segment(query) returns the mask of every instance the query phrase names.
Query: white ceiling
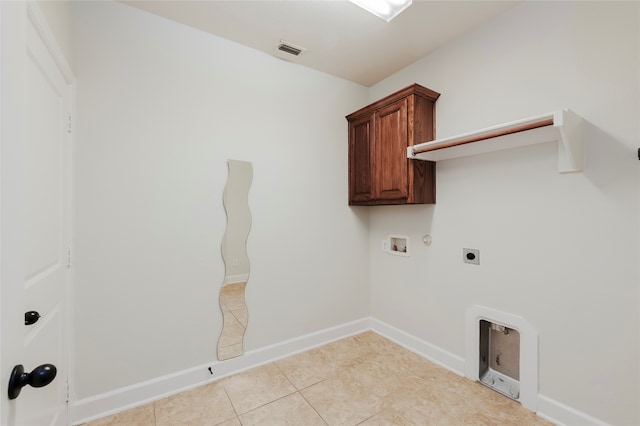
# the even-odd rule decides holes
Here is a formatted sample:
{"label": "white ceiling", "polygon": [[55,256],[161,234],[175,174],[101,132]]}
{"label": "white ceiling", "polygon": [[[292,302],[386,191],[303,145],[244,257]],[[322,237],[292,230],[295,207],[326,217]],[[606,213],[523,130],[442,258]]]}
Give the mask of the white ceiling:
{"label": "white ceiling", "polygon": [[[388,23],[345,0],[285,0],[271,1],[267,0],[249,1],[242,0],[212,1],[171,0],[167,1],[121,1],[132,6],[245,45],[273,55],[368,87],[373,85],[463,34],[480,26],[513,6],[518,1],[457,1],[430,1],[414,0],[413,4],[397,17]],[[305,48],[306,52],[297,57],[280,52],[277,47],[281,39]]]}

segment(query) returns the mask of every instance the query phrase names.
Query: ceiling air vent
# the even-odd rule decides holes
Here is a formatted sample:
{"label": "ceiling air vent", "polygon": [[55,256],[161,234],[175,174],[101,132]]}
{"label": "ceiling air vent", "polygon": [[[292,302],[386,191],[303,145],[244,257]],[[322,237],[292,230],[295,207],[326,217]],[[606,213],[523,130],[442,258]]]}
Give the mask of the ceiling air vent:
{"label": "ceiling air vent", "polygon": [[278,46],[278,50],[296,56],[298,56],[306,51],[306,49],[304,48],[288,42],[281,40],[279,45]]}

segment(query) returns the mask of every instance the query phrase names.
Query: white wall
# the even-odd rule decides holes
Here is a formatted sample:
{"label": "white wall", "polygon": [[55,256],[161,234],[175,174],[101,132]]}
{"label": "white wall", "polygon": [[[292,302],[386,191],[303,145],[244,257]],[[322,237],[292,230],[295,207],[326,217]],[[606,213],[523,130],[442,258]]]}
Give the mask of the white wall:
{"label": "white wall", "polygon": [[247,289],[249,320],[245,349],[249,351],[368,316],[368,210],[351,210],[347,205],[347,127],[344,116],[367,102],[367,88],[279,60],[239,45],[114,2],[74,2],[73,14],[77,86],[76,221],[75,293],[77,397],[85,398],[216,360],[216,342],[222,326],[217,294],[225,274],[219,250],[226,222],[222,201],[229,158],[251,161],[255,170],[250,196],[253,222],[248,247],[252,273]]}
{"label": "white wall", "polygon": [[[639,246],[638,161],[636,154],[640,139],[639,34],[640,11],[638,2],[533,2],[521,4],[495,20],[399,72],[371,89],[371,101],[416,81],[442,94],[437,104],[437,131],[440,138],[567,107],[586,118],[586,165],[584,173],[562,175],[557,172],[556,146],[552,143],[440,162],[437,166],[437,205],[429,206],[374,207],[370,214],[370,255],[371,309],[374,317],[464,358],[466,308],[478,304],[524,317],[539,333],[539,393],[611,424],[640,424],[639,278],[638,273]],[[414,242],[430,232],[433,245],[413,244],[413,255],[409,259],[383,254],[379,244],[386,233],[409,234]],[[480,249],[481,266],[462,264],[462,247]]]}

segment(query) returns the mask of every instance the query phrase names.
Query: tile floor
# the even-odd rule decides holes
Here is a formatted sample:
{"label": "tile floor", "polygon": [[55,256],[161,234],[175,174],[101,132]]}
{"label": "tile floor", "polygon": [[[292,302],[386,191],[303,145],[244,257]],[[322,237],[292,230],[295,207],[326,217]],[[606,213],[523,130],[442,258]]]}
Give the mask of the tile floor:
{"label": "tile floor", "polygon": [[150,425],[237,426],[260,425],[324,426],[439,425],[551,425],[517,403],[483,386],[449,372],[375,333],[369,331],[228,377],[204,386],[109,417],[92,422],[87,426],[126,425]]}

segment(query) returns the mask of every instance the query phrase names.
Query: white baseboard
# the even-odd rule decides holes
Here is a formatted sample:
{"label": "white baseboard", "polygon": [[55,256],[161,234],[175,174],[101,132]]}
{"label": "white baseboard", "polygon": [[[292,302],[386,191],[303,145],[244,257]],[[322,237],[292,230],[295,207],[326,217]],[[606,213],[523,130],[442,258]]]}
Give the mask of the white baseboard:
{"label": "white baseboard", "polygon": [[[376,319],[368,317],[245,353],[243,356],[223,361],[214,360],[210,363],[102,394],[76,401],[70,405],[72,424],[77,425],[155,401],[180,392],[194,388],[219,379],[252,368],[343,338],[369,330],[373,331],[399,344],[433,362],[461,376],[465,376],[465,359],[451,353]],[[587,426],[606,425],[606,423],[545,396],[539,394],[537,415],[557,425],[582,425]]]}
{"label": "white baseboard", "polygon": [[[358,320],[252,351],[246,352],[243,356],[223,361],[214,360],[206,364],[147,381],[76,401],[71,403],[70,407],[72,424],[76,425],[114,414],[129,409],[144,405],[171,395],[191,389],[230,375],[264,364],[352,335],[371,329],[371,322],[368,317]],[[211,367],[212,373],[208,372]]]}
{"label": "white baseboard", "polygon": [[605,426],[607,423],[559,402],[540,394],[538,396],[538,410],[537,415],[546,420],[561,426],[570,425],[593,426]]}

